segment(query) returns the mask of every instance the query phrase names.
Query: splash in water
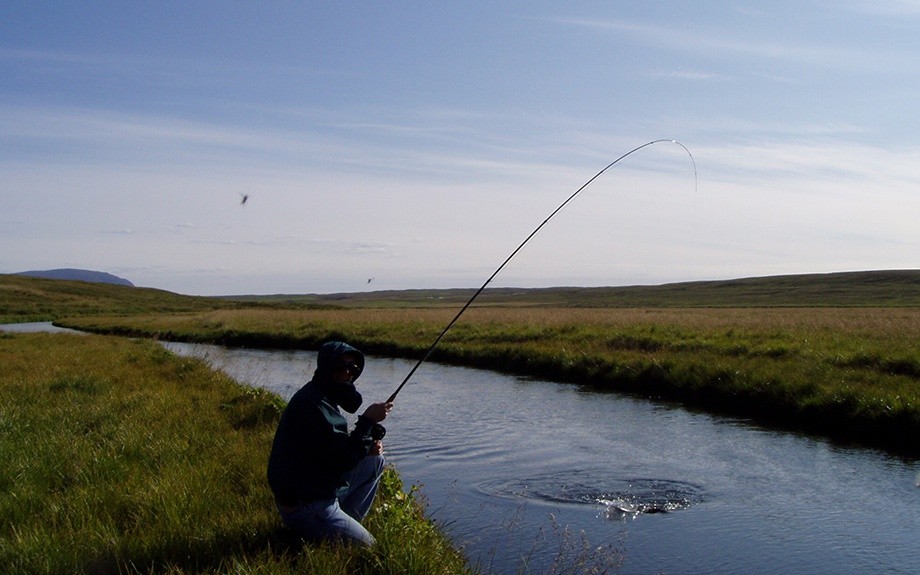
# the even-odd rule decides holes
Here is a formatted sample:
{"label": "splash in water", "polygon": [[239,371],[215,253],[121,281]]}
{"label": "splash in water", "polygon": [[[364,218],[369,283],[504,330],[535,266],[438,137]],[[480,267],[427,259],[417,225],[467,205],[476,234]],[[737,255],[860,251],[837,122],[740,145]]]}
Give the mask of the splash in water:
{"label": "splash in water", "polygon": [[704,491],[700,486],[680,481],[656,478],[575,478],[556,475],[547,475],[506,482],[494,483],[480,486],[483,490],[495,495],[540,501],[545,503],[601,505],[600,517],[607,519],[628,519],[650,514],[668,513],[683,510],[704,500]]}

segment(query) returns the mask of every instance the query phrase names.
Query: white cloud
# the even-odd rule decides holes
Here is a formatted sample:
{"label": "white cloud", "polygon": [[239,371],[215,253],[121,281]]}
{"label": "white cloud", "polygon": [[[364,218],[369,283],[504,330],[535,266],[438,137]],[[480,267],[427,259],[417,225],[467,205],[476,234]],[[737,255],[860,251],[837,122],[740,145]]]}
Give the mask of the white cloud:
{"label": "white cloud", "polygon": [[836,9],[845,8],[861,14],[867,14],[878,15],[888,17],[901,17],[920,16],[920,1],[916,0],[836,0],[828,5],[830,9]]}
{"label": "white cloud", "polygon": [[834,68],[851,67],[856,63],[864,60],[863,54],[846,48],[814,44],[806,44],[796,41],[773,41],[749,35],[733,39],[723,30],[708,29],[704,26],[676,28],[651,24],[612,19],[560,18],[555,21],[560,24],[626,34],[641,43],[646,43],[672,50],[700,55],[713,59],[736,58],[740,56],[775,59],[816,64]]}
{"label": "white cloud", "polygon": [[649,73],[651,76],[669,78],[683,80],[711,80],[723,78],[720,74],[706,72],[683,70],[676,70],[674,71],[661,71]]}

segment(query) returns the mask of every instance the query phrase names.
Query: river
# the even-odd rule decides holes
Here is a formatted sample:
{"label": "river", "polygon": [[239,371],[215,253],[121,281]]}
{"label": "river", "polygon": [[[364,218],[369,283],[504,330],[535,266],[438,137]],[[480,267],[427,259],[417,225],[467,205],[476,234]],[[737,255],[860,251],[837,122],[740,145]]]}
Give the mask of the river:
{"label": "river", "polygon": [[[616,566],[608,572],[631,574],[920,573],[920,461],[903,459],[874,450],[839,446],[821,439],[765,429],[741,420],[687,411],[678,406],[589,391],[575,386],[426,362],[403,389],[386,424],[385,452],[408,486],[415,485],[428,504],[428,512],[475,564],[492,573],[583,573],[606,564]],[[201,357],[241,382],[270,389],[287,399],[309,379],[316,364],[313,352],[228,349],[216,346],[164,343],[167,348],[181,355]],[[408,372],[413,362],[371,356],[358,383],[367,402],[384,400]]]}
{"label": "river", "polygon": [[[422,366],[402,391],[387,422],[386,453],[407,484],[416,484],[428,503],[429,513],[465,551],[472,562],[496,573],[520,573],[526,564],[531,573],[568,573],[575,564],[584,563],[584,570],[610,562],[623,574],[920,573],[920,490],[917,486],[920,462],[896,458],[878,451],[837,446],[823,440],[761,428],[742,420],[690,412],[677,406],[588,391],[577,386],[428,363]],[[241,382],[265,387],[288,399],[313,374],[314,352],[245,350],[166,343],[176,353],[203,357]],[[384,400],[408,372],[413,362],[371,356],[358,384],[368,402]],[[566,567],[553,570],[560,553]]]}

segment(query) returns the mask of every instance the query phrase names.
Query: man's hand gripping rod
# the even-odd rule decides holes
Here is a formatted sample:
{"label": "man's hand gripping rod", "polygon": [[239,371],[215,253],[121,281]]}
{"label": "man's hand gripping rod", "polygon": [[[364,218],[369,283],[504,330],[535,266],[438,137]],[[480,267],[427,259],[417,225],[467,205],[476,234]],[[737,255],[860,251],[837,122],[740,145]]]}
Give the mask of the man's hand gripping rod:
{"label": "man's hand gripping rod", "polygon": [[486,280],[441,332],[423,355],[412,368],[398,387],[385,402],[392,403],[398,394],[416,371],[429,357],[444,336],[473,302],[497,275],[524,246],[534,236],[560,211],[583,190],[606,171],[630,155],[644,148],[658,143],[667,142],[680,146],[689,156],[694,170],[694,181],[696,186],[697,174],[695,161],[688,148],[676,140],[666,139],[660,139],[645,143],[625,153],[599,171],[566,199],[541,223],[532,231]]}

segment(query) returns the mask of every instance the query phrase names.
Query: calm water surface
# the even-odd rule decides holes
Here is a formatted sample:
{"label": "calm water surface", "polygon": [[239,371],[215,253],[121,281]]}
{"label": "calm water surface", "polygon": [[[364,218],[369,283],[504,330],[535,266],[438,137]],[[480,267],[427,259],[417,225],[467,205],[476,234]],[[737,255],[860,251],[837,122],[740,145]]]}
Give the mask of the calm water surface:
{"label": "calm water surface", "polygon": [[[386,453],[408,485],[416,484],[429,503],[429,513],[466,552],[471,561],[496,573],[548,572],[561,549],[569,563],[615,561],[619,573],[835,573],[920,573],[920,490],[917,485],[920,462],[902,460],[871,450],[840,448],[821,440],[760,429],[741,421],[691,413],[677,407],[580,390],[576,386],[512,377],[487,371],[424,364],[403,389],[387,422]],[[219,347],[168,343],[166,347],[180,354],[203,357],[241,382],[266,387],[287,398],[309,379],[315,367],[313,352],[230,350]],[[358,384],[367,402],[382,401],[395,389],[413,362],[371,357]]]}
{"label": "calm water surface", "polygon": [[15,333],[38,333],[42,332],[49,333],[69,333],[76,334],[85,333],[76,330],[54,326],[51,322],[27,322],[29,323],[6,324],[0,324],[0,331]]}

